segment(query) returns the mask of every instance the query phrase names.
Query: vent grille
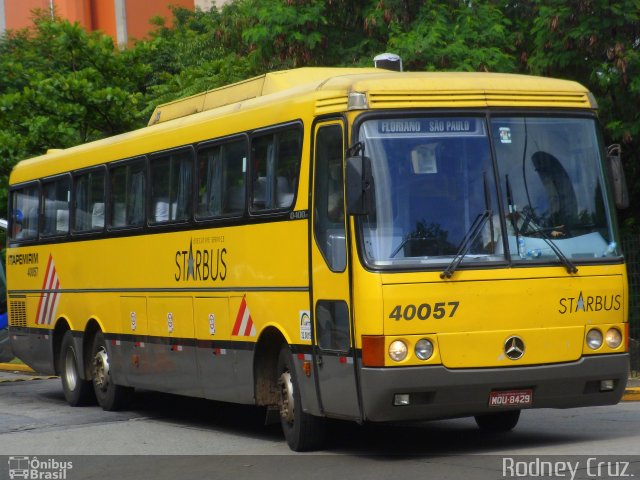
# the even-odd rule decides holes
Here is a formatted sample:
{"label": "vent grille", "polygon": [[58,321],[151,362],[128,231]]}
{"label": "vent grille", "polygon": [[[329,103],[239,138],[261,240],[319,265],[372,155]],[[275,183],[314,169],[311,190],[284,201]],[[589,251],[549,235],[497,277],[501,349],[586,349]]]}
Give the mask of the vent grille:
{"label": "vent grille", "polygon": [[464,92],[456,91],[440,91],[436,92],[417,92],[413,94],[402,92],[369,93],[369,104],[371,108],[395,108],[420,107],[446,107],[457,106],[480,107],[488,106],[493,107],[525,106],[532,107],[567,107],[592,108],[587,94],[580,92],[534,92],[520,91],[503,92],[469,91]]}
{"label": "vent grille", "polygon": [[348,97],[345,95],[341,95],[339,96],[331,97],[320,99],[316,101],[315,110],[316,115],[320,115],[340,111],[344,111],[347,109],[348,101]]}
{"label": "vent grille", "polygon": [[26,302],[24,301],[10,301],[10,307],[9,311],[10,315],[9,322],[10,326],[15,327],[27,327]]}

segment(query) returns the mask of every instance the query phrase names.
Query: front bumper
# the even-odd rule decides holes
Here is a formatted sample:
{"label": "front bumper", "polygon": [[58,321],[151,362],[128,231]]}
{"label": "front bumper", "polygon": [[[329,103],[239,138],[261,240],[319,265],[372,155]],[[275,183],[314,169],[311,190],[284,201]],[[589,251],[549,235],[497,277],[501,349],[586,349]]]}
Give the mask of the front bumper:
{"label": "front bumper", "polygon": [[[387,421],[420,420],[469,416],[500,410],[488,405],[490,392],[494,390],[533,389],[533,403],[531,408],[564,408],[616,404],[620,400],[624,392],[629,373],[629,354],[615,354],[583,357],[579,361],[568,363],[522,367],[472,369],[448,369],[442,366],[386,368],[362,368],[361,373],[362,400],[365,419],[371,421]],[[410,405],[394,406],[394,394],[410,394]],[[613,391],[600,392],[600,380],[614,380]]]}

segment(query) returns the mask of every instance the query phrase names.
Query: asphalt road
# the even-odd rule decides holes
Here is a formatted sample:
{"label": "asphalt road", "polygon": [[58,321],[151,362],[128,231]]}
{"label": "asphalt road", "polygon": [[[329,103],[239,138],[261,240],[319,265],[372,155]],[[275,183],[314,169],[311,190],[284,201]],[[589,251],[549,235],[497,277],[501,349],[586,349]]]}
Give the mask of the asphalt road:
{"label": "asphalt road", "polygon": [[[403,476],[436,479],[461,478],[478,479],[523,478],[518,473],[531,474],[536,461],[572,462],[577,465],[574,476],[571,470],[542,472],[549,475],[526,475],[530,478],[627,478],[631,473],[640,478],[640,402],[623,402],[616,406],[563,410],[533,410],[523,412],[519,425],[511,434],[491,436],[479,433],[472,418],[422,423],[360,426],[350,423],[337,422],[330,425],[330,441],[323,451],[302,455],[289,450],[277,425],[265,426],[262,409],[147,392],[138,392],[132,409],[126,412],[104,412],[98,406],[73,408],[66,405],[58,379],[7,381],[30,376],[5,374],[0,379],[0,420],[0,478],[9,478],[9,456],[36,458],[46,467],[69,460],[74,466],[66,472],[65,480],[100,478],[128,479],[213,478],[295,478],[303,480],[339,477],[385,479]],[[598,473],[597,462],[603,463]]]}

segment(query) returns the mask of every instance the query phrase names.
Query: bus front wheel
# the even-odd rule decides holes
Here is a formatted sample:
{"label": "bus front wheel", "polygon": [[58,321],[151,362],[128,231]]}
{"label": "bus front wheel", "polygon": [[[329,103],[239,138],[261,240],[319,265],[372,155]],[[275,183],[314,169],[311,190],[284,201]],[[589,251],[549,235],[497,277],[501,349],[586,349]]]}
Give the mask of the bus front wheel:
{"label": "bus front wheel", "polygon": [[480,430],[492,433],[501,433],[511,431],[517,425],[520,415],[520,410],[511,410],[513,411],[508,411],[485,414],[475,416],[475,420]]}
{"label": "bus front wheel", "polygon": [[301,398],[289,348],[285,344],[280,351],[278,361],[278,404],[282,428],[287,442],[290,448],[295,451],[308,451],[319,447],[323,442],[325,435],[325,419],[308,414],[302,411]]}
{"label": "bus front wheel", "polygon": [[99,404],[104,410],[111,411],[119,410],[126,407],[132,397],[133,389],[129,387],[118,385],[113,382],[111,367],[105,340],[104,336],[102,332],[97,332],[94,341],[92,351],[92,363],[91,368],[94,391]]}
{"label": "bus front wheel", "polygon": [[81,406],[96,402],[91,383],[91,381],[82,379],[80,375],[78,356],[72,332],[69,330],[64,334],[58,359],[58,370],[61,380],[65,398],[70,406]]}

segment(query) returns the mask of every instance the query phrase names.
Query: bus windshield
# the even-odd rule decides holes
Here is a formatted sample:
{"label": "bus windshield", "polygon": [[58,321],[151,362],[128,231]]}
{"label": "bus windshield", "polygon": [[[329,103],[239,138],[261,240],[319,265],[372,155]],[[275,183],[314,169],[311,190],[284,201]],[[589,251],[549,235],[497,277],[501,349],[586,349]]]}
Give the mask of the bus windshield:
{"label": "bus windshield", "polygon": [[373,177],[373,192],[369,213],[361,221],[365,262],[375,267],[419,268],[429,264],[436,268],[463,254],[462,264],[502,262],[558,263],[566,259],[575,262],[619,255],[604,194],[600,147],[595,120],[591,118],[535,117],[514,116],[485,118],[486,117],[429,117],[367,120],[360,126],[360,140],[365,144],[365,154],[370,158]]}

